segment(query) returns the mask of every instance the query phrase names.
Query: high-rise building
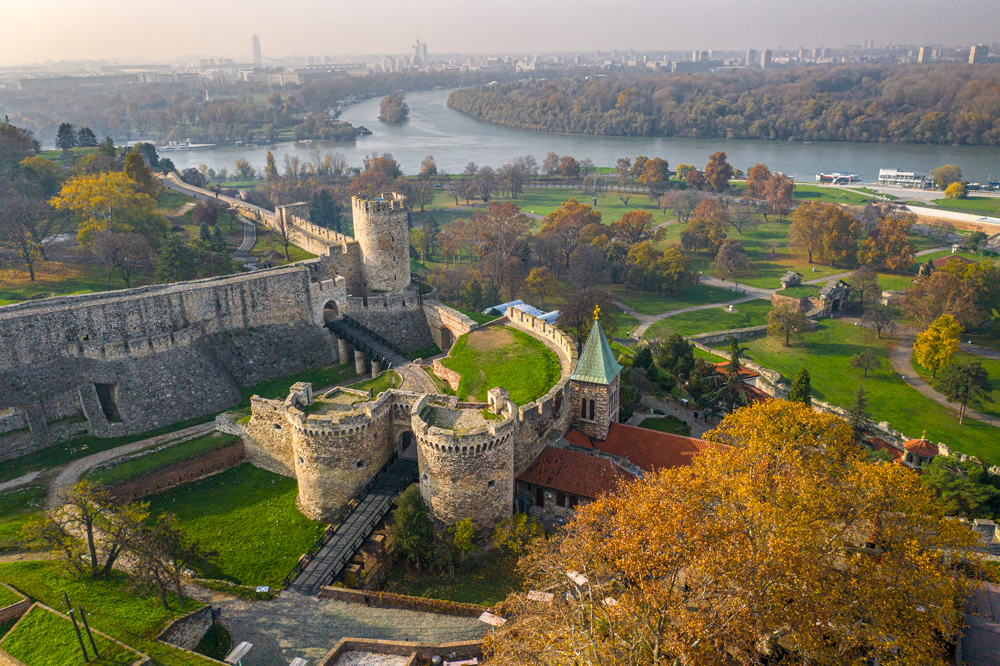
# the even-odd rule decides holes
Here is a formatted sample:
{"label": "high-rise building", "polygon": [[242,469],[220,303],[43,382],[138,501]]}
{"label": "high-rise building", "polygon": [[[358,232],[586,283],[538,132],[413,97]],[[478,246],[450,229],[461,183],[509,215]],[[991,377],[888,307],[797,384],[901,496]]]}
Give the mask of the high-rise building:
{"label": "high-rise building", "polygon": [[394,72],[394,62],[391,56],[387,55],[383,57],[381,63],[382,71],[388,73]]}
{"label": "high-rise building", "polygon": [[427,62],[427,44],[422,42],[417,38],[416,43],[413,47],[414,51],[414,57],[418,63],[423,64]]}
{"label": "high-rise building", "polygon": [[969,64],[981,64],[986,63],[989,56],[989,45],[984,44],[980,44],[975,46],[971,47],[969,60]]}
{"label": "high-rise building", "polygon": [[255,34],[252,37],[252,63],[257,66],[262,66],[263,64],[262,54],[259,36]]}
{"label": "high-rise building", "polygon": [[932,47],[924,46],[926,47],[920,47],[917,60],[918,64],[925,64],[931,61],[932,55]]}
{"label": "high-rise building", "polygon": [[760,62],[761,68],[766,70],[770,68],[772,64],[772,52],[770,49],[766,49],[761,52]]}
{"label": "high-rise building", "polygon": [[758,52],[754,49],[749,49],[746,53],[746,58],[745,62],[746,66],[751,67],[757,66],[758,62]]}

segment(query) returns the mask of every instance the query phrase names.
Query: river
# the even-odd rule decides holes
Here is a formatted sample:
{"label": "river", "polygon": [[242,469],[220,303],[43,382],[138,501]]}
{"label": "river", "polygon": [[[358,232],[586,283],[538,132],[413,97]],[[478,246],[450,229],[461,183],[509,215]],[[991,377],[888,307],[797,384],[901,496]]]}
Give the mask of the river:
{"label": "river", "polygon": [[[409,121],[394,126],[377,121],[380,99],[369,99],[345,109],[342,119],[375,132],[352,143],[321,142],[290,142],[271,146],[280,170],[284,154],[298,155],[305,162],[314,148],[344,154],[350,166],[361,166],[365,154],[391,152],[407,175],[416,173],[424,156],[433,155],[439,169],[459,174],[468,162],[497,167],[521,155],[533,154],[539,163],[549,151],[591,160],[598,166],[613,166],[618,157],[654,156],[666,159],[673,166],[683,163],[703,166],[713,151],[724,150],[731,164],[745,170],[760,161],[801,181],[812,181],[818,172],[833,171],[858,174],[866,183],[877,179],[879,168],[895,168],[926,173],[943,164],[958,164],[967,180],[982,182],[1000,177],[1000,147],[870,143],[758,141],[744,140],[593,136],[558,134],[509,128],[478,121],[447,107],[448,89],[408,93],[406,100],[410,109]],[[179,169],[205,164],[216,169],[226,167],[232,172],[235,160],[243,156],[258,168],[264,165],[267,147],[225,147],[212,150],[166,153]]]}

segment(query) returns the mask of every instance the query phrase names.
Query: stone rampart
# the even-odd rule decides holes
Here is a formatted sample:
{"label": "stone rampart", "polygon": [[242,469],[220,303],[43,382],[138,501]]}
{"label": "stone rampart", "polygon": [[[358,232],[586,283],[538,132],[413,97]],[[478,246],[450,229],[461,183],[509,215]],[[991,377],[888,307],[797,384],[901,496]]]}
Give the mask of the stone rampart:
{"label": "stone rampart", "polygon": [[578,347],[576,343],[570,336],[551,324],[522,311],[511,307],[507,311],[504,318],[491,322],[491,325],[508,325],[527,332],[545,342],[556,351],[565,371],[571,368],[576,362],[578,358]]}
{"label": "stone rampart", "polygon": [[692,342],[698,342],[704,345],[725,341],[731,339],[741,340],[753,337],[762,333],[766,333],[768,326],[766,325],[720,331],[716,331],[708,332],[692,336],[687,336],[688,340]]}
{"label": "stone rampart", "polygon": [[479,605],[398,594],[387,592],[361,590],[324,586],[317,593],[318,597],[373,607],[394,608],[462,617],[479,617],[486,608]]}
{"label": "stone rampart", "polygon": [[435,298],[424,297],[423,306],[425,318],[428,324],[434,343],[443,351],[447,351],[459,337],[477,328],[478,324],[468,316],[454,309],[443,304]]}
{"label": "stone rampart", "polygon": [[432,364],[432,368],[435,374],[441,379],[446,382],[453,391],[457,391],[459,387],[461,379],[461,375],[455,371],[444,366],[440,359],[435,359]]}
{"label": "stone rampart", "polygon": [[381,291],[395,293],[407,289],[410,283],[408,217],[404,196],[389,192],[374,200],[360,197],[352,197],[352,210],[355,236],[361,247],[365,282],[367,289],[365,295]]}
{"label": "stone rampart", "polygon": [[427,348],[435,342],[425,312],[420,294],[416,289],[409,289],[404,292],[393,294],[377,294],[366,297],[351,296],[347,298],[346,313],[353,319],[371,330],[376,331],[384,338],[406,352]]}
{"label": "stone rampart", "polygon": [[123,481],[112,485],[109,490],[115,498],[124,501],[136,500],[187,483],[215,474],[245,462],[245,452],[243,442],[237,442],[230,445],[203,453],[156,469],[140,477]]}
{"label": "stone rampart", "polygon": [[9,622],[24,615],[30,607],[32,602],[27,597],[11,586],[4,583],[0,582],[0,586],[21,597],[20,600],[4,607],[0,607],[0,624]]}
{"label": "stone rampart", "polygon": [[226,409],[240,400],[238,387],[332,363],[337,358],[328,333],[314,324],[329,300],[346,298],[342,282],[313,283],[309,266],[295,265],[268,270],[170,285],[160,285],[113,292],[53,298],[0,307],[0,410],[12,408],[10,422],[30,427],[30,436],[15,432],[0,439],[0,459],[30,452],[85,432],[104,437],[133,434]]}

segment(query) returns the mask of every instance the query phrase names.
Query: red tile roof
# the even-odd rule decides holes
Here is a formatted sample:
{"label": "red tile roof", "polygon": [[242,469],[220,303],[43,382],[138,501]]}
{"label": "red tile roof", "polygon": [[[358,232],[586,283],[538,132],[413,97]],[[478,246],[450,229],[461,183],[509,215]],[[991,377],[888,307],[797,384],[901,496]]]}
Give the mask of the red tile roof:
{"label": "red tile roof", "polygon": [[595,499],[600,495],[615,491],[621,482],[631,481],[636,478],[609,459],[579,452],[547,446],[518,478],[519,481],[544,487],[590,499]]}
{"label": "red tile roof", "polygon": [[910,440],[904,443],[904,448],[909,452],[917,455],[933,457],[938,455],[939,451],[938,446],[926,439],[923,438]]}
{"label": "red tile roof", "polygon": [[961,263],[970,264],[975,263],[966,257],[959,255],[949,255],[932,261],[933,266],[938,269],[946,267],[950,261],[958,261]]}
{"label": "red tile roof", "polygon": [[894,462],[900,462],[903,457],[903,452],[896,447],[881,439],[873,437],[868,437],[867,442],[876,450],[886,450],[893,458]]}
{"label": "red tile roof", "polygon": [[[755,378],[759,376],[759,374],[741,365],[739,369],[739,375],[745,380]],[[728,377],[728,361],[718,363],[714,364],[717,371],[723,375]]]}
{"label": "red tile roof", "polygon": [[660,469],[677,467],[689,465],[693,456],[703,452],[713,445],[699,439],[612,422],[607,438],[604,442],[594,442],[601,451],[626,458],[645,472],[654,472]]}
{"label": "red tile roof", "polygon": [[572,444],[585,449],[595,449],[594,444],[588,436],[575,428],[571,428],[563,437]]}

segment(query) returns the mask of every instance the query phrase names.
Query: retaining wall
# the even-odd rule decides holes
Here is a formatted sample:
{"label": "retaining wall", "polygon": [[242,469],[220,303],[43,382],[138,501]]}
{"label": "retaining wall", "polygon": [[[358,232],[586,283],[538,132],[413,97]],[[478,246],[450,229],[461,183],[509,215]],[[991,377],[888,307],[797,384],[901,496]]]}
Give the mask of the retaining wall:
{"label": "retaining wall", "polygon": [[759,326],[724,331],[715,331],[687,337],[692,343],[698,342],[704,345],[725,341],[731,338],[740,340],[756,336],[767,331],[768,325],[763,325]]}
{"label": "retaining wall", "polygon": [[464,617],[478,617],[486,608],[478,605],[417,597],[386,592],[356,590],[336,587],[322,586],[318,592],[318,597],[374,607],[403,609],[421,612],[426,612]]}
{"label": "retaining wall", "polygon": [[318,666],[334,666],[344,653],[355,651],[402,656],[410,656],[404,666],[416,666],[416,664],[429,662],[436,655],[447,659],[453,652],[457,659],[482,659],[482,641],[468,641],[436,644],[351,638],[342,638],[333,649],[318,662]]}
{"label": "retaining wall", "polygon": [[245,461],[244,443],[240,441],[233,444],[188,458],[154,470],[143,476],[114,484],[109,489],[116,499],[125,501],[138,499],[167,490],[171,488],[215,474],[240,464]]}
{"label": "retaining wall", "polygon": [[213,623],[211,606],[206,606],[190,612],[172,622],[157,636],[157,640],[188,650],[194,650],[211,627]]}
{"label": "retaining wall", "polygon": [[11,586],[4,583],[0,582],[2,586],[11,592],[21,597],[21,600],[0,609],[0,623],[8,622],[14,618],[18,618],[24,615],[30,607],[32,603],[27,597]]}

